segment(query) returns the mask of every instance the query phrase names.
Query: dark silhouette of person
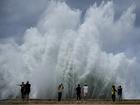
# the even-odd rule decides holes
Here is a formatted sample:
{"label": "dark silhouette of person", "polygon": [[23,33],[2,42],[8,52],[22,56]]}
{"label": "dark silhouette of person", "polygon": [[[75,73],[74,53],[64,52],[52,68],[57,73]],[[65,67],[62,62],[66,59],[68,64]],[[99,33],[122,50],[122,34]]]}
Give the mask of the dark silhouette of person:
{"label": "dark silhouette of person", "polygon": [[116,91],[115,85],[112,85],[112,100],[114,103],[116,99],[116,95],[117,89]]}
{"label": "dark silhouette of person", "polygon": [[78,101],[81,100],[81,88],[79,83],[78,86],[76,88],[77,99]]}
{"label": "dark silhouette of person", "polygon": [[119,101],[122,101],[122,89],[121,85],[119,86],[118,87],[118,92],[117,90],[118,94],[118,97]]}
{"label": "dark silhouette of person", "polygon": [[58,101],[61,101],[62,95],[62,94],[64,87],[62,83],[58,86]]}
{"label": "dark silhouette of person", "polygon": [[25,85],[23,81],[20,85],[17,85],[21,87],[21,97],[23,101],[25,97]]}
{"label": "dark silhouette of person", "polygon": [[27,99],[28,100],[29,100],[29,96],[31,89],[31,85],[28,80],[27,83],[25,85],[25,95]]}

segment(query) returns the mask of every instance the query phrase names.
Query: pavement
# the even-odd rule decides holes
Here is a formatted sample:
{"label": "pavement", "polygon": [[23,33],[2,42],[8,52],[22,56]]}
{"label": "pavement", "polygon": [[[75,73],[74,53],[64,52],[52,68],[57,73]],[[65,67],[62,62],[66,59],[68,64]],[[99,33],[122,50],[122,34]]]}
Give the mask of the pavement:
{"label": "pavement", "polygon": [[122,105],[140,105],[140,99],[134,100],[128,99],[130,100],[122,100],[121,102],[119,101],[113,102],[110,100],[97,100],[89,99],[85,101],[84,100],[78,101],[70,99],[71,100],[63,100],[60,102],[56,101],[58,100],[44,99],[31,99],[28,101],[24,101],[20,99],[7,99],[3,100],[0,100],[0,105],[49,105],[51,104],[56,105],[60,104],[65,105],[79,105],[77,104],[84,105],[115,105],[113,104]]}

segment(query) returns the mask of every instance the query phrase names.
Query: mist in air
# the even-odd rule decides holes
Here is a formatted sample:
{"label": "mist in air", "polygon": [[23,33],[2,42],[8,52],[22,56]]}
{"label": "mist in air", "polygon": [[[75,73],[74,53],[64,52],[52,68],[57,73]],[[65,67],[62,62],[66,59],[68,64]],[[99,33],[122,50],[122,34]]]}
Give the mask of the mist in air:
{"label": "mist in air", "polygon": [[135,28],[134,24],[136,15],[135,12],[135,5],[132,4],[127,10],[123,11],[118,19],[115,19],[115,14],[114,5],[112,1],[104,3],[104,2],[97,6],[96,3],[91,6],[90,5],[84,14],[82,10],[69,7],[65,2],[50,1],[48,6],[45,11],[40,17],[41,17],[36,26],[30,28],[26,30],[23,36],[23,43],[20,45],[13,40],[6,39],[5,42],[0,44],[0,99],[9,98],[14,98],[20,96],[20,87],[16,86],[23,81],[25,82],[29,80],[32,86],[31,95],[32,98],[57,98],[57,87],[59,83],[63,83],[65,88],[64,91],[64,97],[74,97],[76,91],[74,90],[78,83],[82,85],[87,82],[90,92],[90,97],[102,98],[106,98],[110,97],[112,84],[118,85],[122,85],[123,89],[123,96],[126,98],[140,98],[140,90],[139,73],[140,66],[138,63],[137,56],[134,55],[130,56],[126,52],[125,50],[115,51],[118,47],[122,46],[127,43],[126,39],[131,36]]}

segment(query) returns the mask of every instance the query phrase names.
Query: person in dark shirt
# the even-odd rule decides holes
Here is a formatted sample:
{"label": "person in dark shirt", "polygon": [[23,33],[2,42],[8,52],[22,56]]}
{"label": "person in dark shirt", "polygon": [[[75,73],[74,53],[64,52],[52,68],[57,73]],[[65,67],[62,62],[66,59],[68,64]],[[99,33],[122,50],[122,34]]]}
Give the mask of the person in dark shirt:
{"label": "person in dark shirt", "polygon": [[117,90],[118,94],[118,97],[119,101],[122,101],[122,89],[121,84],[118,88],[118,92]]}
{"label": "person in dark shirt", "polygon": [[17,85],[21,87],[21,97],[24,102],[25,96],[25,85],[23,81],[20,85]]}
{"label": "person in dark shirt", "polygon": [[28,80],[27,83],[25,85],[25,95],[27,99],[28,100],[29,100],[29,96],[31,89],[31,85]]}
{"label": "person in dark shirt", "polygon": [[81,88],[79,83],[76,89],[77,99],[78,101],[81,100]]}

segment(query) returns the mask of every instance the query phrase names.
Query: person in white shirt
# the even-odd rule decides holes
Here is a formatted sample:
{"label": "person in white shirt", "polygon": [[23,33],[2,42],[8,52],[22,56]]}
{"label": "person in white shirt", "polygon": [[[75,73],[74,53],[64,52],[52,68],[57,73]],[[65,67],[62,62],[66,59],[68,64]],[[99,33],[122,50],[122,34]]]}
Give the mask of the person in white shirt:
{"label": "person in white shirt", "polygon": [[86,99],[88,94],[88,85],[86,83],[83,87],[83,93],[84,99]]}
{"label": "person in white shirt", "polygon": [[64,87],[62,83],[58,86],[58,101],[61,101],[62,95],[62,94]]}

